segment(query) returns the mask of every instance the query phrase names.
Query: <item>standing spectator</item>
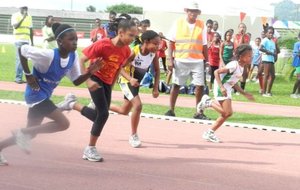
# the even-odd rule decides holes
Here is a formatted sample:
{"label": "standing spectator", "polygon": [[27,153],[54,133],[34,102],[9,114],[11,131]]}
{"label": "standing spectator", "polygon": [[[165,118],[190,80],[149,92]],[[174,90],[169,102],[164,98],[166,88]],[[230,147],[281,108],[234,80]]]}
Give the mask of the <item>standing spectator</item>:
{"label": "standing spectator", "polygon": [[252,45],[253,55],[251,67],[249,74],[249,80],[252,80],[254,78],[252,74],[253,74],[253,70],[255,69],[255,66],[258,70],[260,63],[261,65],[261,53],[259,49],[261,41],[261,38],[259,37],[255,39],[255,44]]}
{"label": "standing spectator", "polygon": [[[196,105],[199,103],[203,95],[204,79],[204,63],[207,59],[207,34],[205,25],[202,20],[197,19],[201,12],[199,8],[198,9],[198,4],[194,2],[189,6],[184,9],[186,13],[186,18],[181,18],[177,20],[173,27],[169,38],[170,42],[169,47],[173,47],[175,43],[175,52],[173,48],[169,48],[169,52],[168,56],[169,60],[169,70],[173,72],[173,84],[170,95],[170,109],[164,115],[171,116],[176,116],[174,111],[176,102],[179,92],[180,85],[184,85],[189,77],[191,77],[191,83],[195,85],[195,91]],[[208,119],[202,112],[194,114],[194,118],[199,119]],[[174,52],[174,58],[172,57]]]}
{"label": "standing spectator", "polygon": [[[296,68],[295,73],[297,78],[296,79],[292,93],[290,96],[293,98],[300,98],[300,32],[298,35],[298,39],[299,41],[294,44],[293,55],[293,66]],[[297,92],[298,90],[298,94]]]}
{"label": "standing spectator", "polygon": [[260,52],[261,50],[264,54],[262,56],[262,61],[264,68],[263,86],[263,90],[262,93],[264,97],[271,97],[272,95],[271,91],[273,83],[275,79],[275,66],[274,68],[275,60],[277,55],[276,50],[276,46],[274,40],[273,42],[273,37],[274,31],[270,26],[269,29],[267,31],[266,36],[262,41],[260,48]]}
{"label": "standing spectator", "polygon": [[214,37],[214,33],[215,33],[212,29],[213,25],[213,21],[210,19],[208,19],[206,23],[207,33],[207,47],[209,48],[212,42]]}
{"label": "standing spectator", "polygon": [[210,75],[211,77],[209,85],[209,89],[212,90],[212,85],[214,82],[215,77],[214,75],[215,69],[216,71],[219,67],[220,63],[220,58],[219,53],[220,55],[220,50],[221,36],[216,32],[215,31],[214,36],[211,46],[208,49],[208,54],[210,70]]}
{"label": "standing spectator", "polygon": [[234,45],[232,41],[232,32],[229,30],[225,32],[224,40],[225,41],[221,43],[220,50],[220,66],[223,67],[229,63],[231,60],[232,62],[233,57]]}
{"label": "standing spectator", "polygon": [[45,25],[42,29],[42,33],[44,41],[43,42],[43,48],[46,49],[52,49],[57,48],[57,44],[52,28],[52,26],[54,22],[54,17],[51,15],[50,15],[46,17]]}
{"label": "standing spectator", "polygon": [[11,24],[13,27],[13,33],[15,38],[16,58],[16,71],[15,82],[19,84],[25,83],[26,82],[22,80],[23,76],[23,70],[22,66],[20,62],[20,58],[18,52],[18,50],[22,45],[31,43],[32,47],[34,45],[33,42],[32,20],[32,18],[28,13],[28,8],[27,6],[23,6],[21,7],[20,8],[20,12],[14,13],[11,18]]}
{"label": "standing spectator", "polygon": [[222,37],[222,34],[220,30],[219,29],[218,31],[219,27],[218,21],[214,20],[213,23],[213,27],[212,25],[213,32],[218,32]]}
{"label": "standing spectator", "polygon": [[109,16],[109,21],[108,23],[104,25],[105,35],[109,38],[113,38],[117,35],[116,31],[112,28],[110,27],[114,26],[114,23],[116,19],[116,14],[117,16],[116,12],[112,11],[110,11]]}
{"label": "standing spectator", "polygon": [[95,27],[96,25],[95,29],[93,29],[90,33],[90,38],[93,43],[97,41],[98,40],[105,38],[106,36],[105,30],[101,27],[101,20],[98,18],[96,18],[95,21]]}
{"label": "standing spectator", "polygon": [[168,47],[164,36],[162,32],[160,32],[159,35],[161,39],[160,42],[158,52],[158,57],[161,58],[164,71],[165,71],[166,74],[167,72],[166,62],[166,58],[165,49],[166,51]]}
{"label": "standing spectator", "polygon": [[[250,36],[246,33],[247,29],[246,25],[244,23],[240,23],[238,26],[238,33],[235,35],[234,40],[234,46],[235,50],[240,44],[250,44]],[[249,69],[250,71],[251,64],[249,65],[245,65],[244,70],[243,76],[241,81],[240,84],[242,89],[244,90],[246,85],[246,81],[248,77]]]}

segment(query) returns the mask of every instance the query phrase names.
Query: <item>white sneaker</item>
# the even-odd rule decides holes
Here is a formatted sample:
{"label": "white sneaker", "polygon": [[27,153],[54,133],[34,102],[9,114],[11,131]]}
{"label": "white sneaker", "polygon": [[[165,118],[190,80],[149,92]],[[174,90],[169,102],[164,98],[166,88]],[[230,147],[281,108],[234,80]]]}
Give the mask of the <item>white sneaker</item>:
{"label": "white sneaker", "polygon": [[300,95],[296,94],[291,94],[290,97],[292,98],[296,98],[294,99],[300,98]]}
{"label": "white sneaker", "polygon": [[95,109],[95,105],[92,99],[91,99],[89,104],[86,106],[92,109]]}
{"label": "white sneaker", "polygon": [[270,93],[265,93],[261,96],[266,97],[272,97],[272,94]]}
{"label": "white sneaker", "polygon": [[7,165],[8,165],[8,162],[4,157],[0,151],[0,166]]}
{"label": "white sneaker", "polygon": [[61,111],[69,111],[73,109],[74,108],[70,105],[72,102],[76,102],[77,101],[77,97],[73,94],[71,93],[69,93],[65,96],[64,101],[61,102],[56,105]]}
{"label": "white sneaker", "polygon": [[205,108],[210,107],[211,107],[212,100],[211,99],[208,95],[204,94],[206,95],[203,95],[201,100],[198,104],[196,108],[198,113],[201,113],[199,112],[204,111]]}
{"label": "white sneaker", "polygon": [[207,130],[209,131],[205,131],[202,136],[202,138],[208,141],[216,143],[220,143],[220,141],[217,137],[212,130]]}
{"label": "white sneaker", "polygon": [[12,131],[12,133],[15,139],[15,141],[18,147],[24,151],[25,153],[30,154],[31,150],[30,145],[30,135],[27,135],[22,132],[21,129],[17,129],[17,130]]}
{"label": "white sneaker", "polygon": [[137,148],[141,146],[142,143],[141,142],[139,139],[138,135],[136,134],[135,134],[129,137],[129,143],[133,148]]}
{"label": "white sneaker", "polygon": [[82,158],[85,160],[96,162],[100,162],[104,160],[103,159],[99,153],[98,152],[95,146],[87,146],[84,150]]}

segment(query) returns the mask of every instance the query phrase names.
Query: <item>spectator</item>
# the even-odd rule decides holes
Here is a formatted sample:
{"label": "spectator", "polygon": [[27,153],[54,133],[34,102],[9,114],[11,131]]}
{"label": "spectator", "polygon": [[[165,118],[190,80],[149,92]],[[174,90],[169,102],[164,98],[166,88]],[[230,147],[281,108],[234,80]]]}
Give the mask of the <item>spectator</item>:
{"label": "spectator", "polygon": [[96,25],[95,29],[93,29],[90,33],[90,38],[93,43],[97,41],[98,40],[102,39],[106,37],[105,31],[101,26],[101,20],[98,18],[96,18],[95,21],[95,27]]}
{"label": "spectator", "polygon": [[290,96],[293,98],[300,98],[300,32],[298,35],[298,39],[299,41],[294,44],[293,55],[293,65],[295,68],[295,73],[297,78],[296,79],[293,89],[292,94]]}
{"label": "spectator", "polygon": [[105,35],[109,38],[113,38],[117,35],[116,31],[112,28],[110,27],[114,26],[114,23],[116,19],[116,14],[117,16],[116,12],[112,11],[110,11],[109,16],[109,21],[108,23],[104,25]]}
{"label": "spectator", "polygon": [[213,25],[213,21],[210,19],[208,19],[206,23],[207,31],[207,44],[208,48],[209,48],[212,42],[214,37],[214,33],[215,33],[212,29]]}
{"label": "spectator", "polygon": [[165,71],[166,74],[167,72],[166,62],[166,58],[165,49],[166,51],[168,47],[164,36],[162,32],[160,32],[159,35],[161,39],[160,42],[158,52],[158,57],[161,58],[162,63],[164,71]]}
{"label": "spectator", "polygon": [[27,6],[24,6],[20,7],[20,12],[14,13],[11,18],[11,24],[13,27],[13,33],[15,38],[16,58],[16,71],[15,82],[19,84],[25,83],[22,78],[23,78],[23,70],[22,66],[20,62],[20,58],[18,54],[18,50],[22,45],[31,43],[32,47],[34,45],[33,42],[32,22],[32,18],[28,13],[28,8]]}
{"label": "spectator", "polygon": [[[173,84],[170,95],[170,109],[164,115],[171,116],[175,116],[175,106],[176,102],[179,92],[180,85],[185,85],[187,80],[191,75],[191,83],[195,85],[195,90],[196,106],[200,101],[203,95],[204,79],[204,63],[207,59],[207,35],[206,28],[202,20],[197,19],[201,12],[199,8],[197,3],[193,2],[190,6],[188,6],[184,9],[186,13],[186,18],[182,18],[176,21],[171,31],[170,38],[170,43],[168,47],[173,47],[175,43],[175,51],[171,48],[169,48],[169,52],[168,56],[169,60],[169,71],[173,73]],[[195,114],[193,118],[200,119],[209,119],[201,112]],[[174,52],[174,58],[172,57]]]}
{"label": "spectator", "polygon": [[54,20],[53,16],[50,15],[46,17],[45,25],[42,29],[43,39],[44,39],[43,44],[43,48],[46,49],[52,49],[57,48],[57,44],[52,28],[52,26],[55,20]]}

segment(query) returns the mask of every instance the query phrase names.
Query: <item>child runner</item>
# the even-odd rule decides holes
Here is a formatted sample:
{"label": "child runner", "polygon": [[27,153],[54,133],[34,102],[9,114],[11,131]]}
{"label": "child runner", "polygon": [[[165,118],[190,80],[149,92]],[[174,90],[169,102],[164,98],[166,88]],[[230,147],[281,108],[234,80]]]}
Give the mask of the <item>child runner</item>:
{"label": "child runner", "polygon": [[255,43],[252,47],[253,51],[253,55],[252,64],[249,74],[249,80],[252,80],[253,78],[252,74],[255,67],[256,67],[258,71],[259,64],[261,64],[261,53],[259,49],[261,41],[261,39],[262,38],[258,37],[255,39]]}
{"label": "child runner", "polygon": [[111,29],[116,30],[117,36],[113,38],[107,38],[99,40],[83,50],[83,55],[80,61],[82,65],[89,60],[98,59],[102,59],[103,65],[88,81],[88,86],[91,97],[95,105],[95,109],[84,106],[76,102],[76,98],[71,94],[67,94],[64,101],[59,104],[59,107],[63,110],[69,110],[73,109],[79,111],[84,116],[93,121],[89,142],[83,152],[83,159],[90,161],[103,161],[102,157],[98,152],[95,146],[100,135],[109,116],[109,110],[111,99],[112,88],[119,74],[121,66],[125,64],[130,55],[131,51],[129,45],[133,40],[137,32],[135,23],[131,20],[122,17],[116,19]]}
{"label": "child runner", "polygon": [[[40,133],[53,133],[65,130],[69,127],[69,121],[55,105],[50,99],[53,91],[59,83],[62,78],[66,76],[72,81],[74,85],[79,85],[87,79],[100,68],[100,61],[98,61],[90,65],[90,66],[82,76],[79,62],[78,55],[75,51],[77,47],[77,36],[75,30],[68,25],[55,23],[52,27],[58,44],[58,49],[42,49],[28,45],[24,45],[19,49],[19,53],[27,82],[25,94],[25,100],[29,107],[27,118],[27,128],[18,129],[14,131],[12,136],[0,142],[0,166],[8,163],[1,154],[1,150],[9,146],[16,144],[28,154],[30,151],[30,146],[29,141]],[[27,59],[32,59],[33,68],[32,72],[30,71]],[[53,121],[41,124],[45,116]]]}
{"label": "child runner", "polygon": [[290,96],[293,98],[300,98],[300,32],[298,35],[298,39],[299,41],[294,44],[293,55],[293,63],[292,65],[296,68],[295,73],[297,78],[296,79],[293,90],[292,94]]}
{"label": "child runner", "polygon": [[212,89],[212,85],[214,82],[215,77],[214,76],[214,71],[218,69],[220,64],[220,58],[219,53],[220,55],[220,51],[221,35],[220,37],[219,33],[215,32],[214,35],[214,37],[212,43],[208,49],[208,54],[210,69],[210,74],[211,78],[210,80],[209,89]]}
{"label": "child runner", "polygon": [[119,81],[121,89],[124,95],[124,102],[122,106],[111,105],[109,110],[122,114],[127,115],[132,108],[131,121],[131,135],[129,139],[129,143],[132,147],[136,148],[141,146],[141,142],[137,134],[137,130],[139,122],[142,109],[142,104],[141,100],[139,96],[139,84],[143,78],[149,67],[152,62],[155,69],[155,80],[153,89],[152,94],[154,98],[157,98],[159,94],[158,87],[160,75],[160,70],[159,66],[158,57],[156,53],[159,47],[160,41],[160,36],[155,32],[151,30],[148,30],[142,34],[141,38],[142,44],[134,47],[130,57],[128,60],[130,63],[125,68],[121,70],[121,76]]}
{"label": "child runner", "polygon": [[220,66],[223,67],[229,63],[233,59],[233,55],[234,45],[232,41],[232,32],[228,30],[228,31],[225,32],[224,38],[224,42],[221,43],[220,48]]}
{"label": "child runner", "polygon": [[262,41],[260,48],[260,52],[261,51],[265,54],[262,54],[262,63],[264,67],[263,70],[264,70],[263,85],[263,92],[262,90],[263,97],[270,97],[272,96],[271,91],[273,83],[275,79],[275,69],[274,65],[275,63],[275,59],[277,55],[276,50],[276,45],[274,41],[272,40],[274,32],[275,31],[271,28],[268,28],[266,35],[266,36]]}
{"label": "child runner", "polygon": [[214,102],[206,95],[203,96],[201,102],[197,106],[197,110],[203,110],[208,107],[211,107],[221,114],[220,116],[212,126],[210,130],[205,131],[202,137],[206,140],[212,142],[219,143],[220,141],[215,134],[215,132],[232,114],[231,92],[233,87],[247,98],[250,100],[254,100],[252,95],[244,91],[241,87],[237,85],[238,80],[242,77],[244,66],[251,64],[252,56],[252,49],[250,45],[242,44],[236,48],[235,53],[237,61],[232,61],[225,66],[215,71],[215,76],[214,97],[219,102]]}

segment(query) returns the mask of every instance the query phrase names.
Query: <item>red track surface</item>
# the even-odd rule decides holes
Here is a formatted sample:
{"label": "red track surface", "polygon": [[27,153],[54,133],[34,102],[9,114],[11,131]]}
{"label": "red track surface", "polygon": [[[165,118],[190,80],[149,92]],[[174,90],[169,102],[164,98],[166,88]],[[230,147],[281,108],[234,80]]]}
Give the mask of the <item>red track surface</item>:
{"label": "red track surface", "polygon": [[[113,190],[242,190],[298,190],[300,186],[300,150],[299,135],[293,134],[234,128],[221,128],[217,134],[224,142],[220,144],[207,143],[201,139],[201,134],[208,127],[202,125],[141,118],[139,134],[144,146],[138,149],[130,148],[127,141],[130,131],[129,125],[130,121],[128,116],[111,115],[104,130],[97,146],[106,160],[102,163],[92,163],[81,159],[83,149],[88,141],[91,122],[73,110],[67,116],[71,122],[71,127],[66,131],[54,134],[47,134],[39,135],[32,143],[32,154],[26,155],[16,147],[5,149],[3,153],[10,163],[10,166],[0,166],[0,190],[27,190],[56,189],[79,190],[90,189]],[[1,118],[0,138],[4,138],[10,135],[10,131],[25,126],[27,109],[23,106],[4,104],[0,104]]]}

